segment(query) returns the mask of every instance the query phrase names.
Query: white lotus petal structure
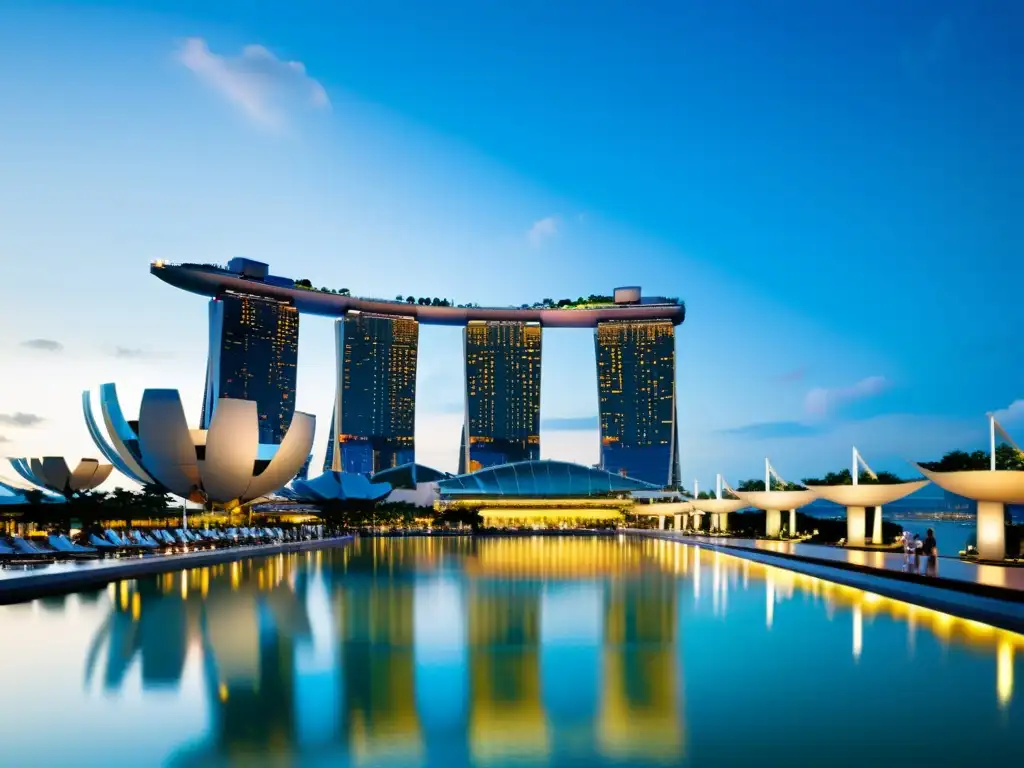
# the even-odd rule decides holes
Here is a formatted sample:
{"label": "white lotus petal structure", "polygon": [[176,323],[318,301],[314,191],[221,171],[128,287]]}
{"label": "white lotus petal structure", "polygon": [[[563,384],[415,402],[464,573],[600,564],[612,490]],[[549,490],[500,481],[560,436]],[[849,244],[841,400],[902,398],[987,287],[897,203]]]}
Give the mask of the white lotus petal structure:
{"label": "white lotus petal structure", "polygon": [[9,458],[8,460],[13,470],[25,481],[33,487],[68,497],[74,494],[92,490],[104,482],[112,472],[113,467],[109,464],[102,464],[96,459],[82,458],[75,469],[71,470],[64,457],[44,457],[40,458]]}
{"label": "white lotus petal structure", "polygon": [[315,416],[298,411],[294,413],[291,424],[280,445],[269,447],[259,445],[257,403],[253,401],[225,398],[219,400],[207,430],[189,428],[178,390],[148,389],[144,392],[137,421],[130,422],[124,418],[113,383],[100,387],[100,403],[106,435],[101,430],[92,410],[92,399],[88,391],[83,393],[83,409],[88,430],[103,455],[124,474],[142,484],[155,484],[180,497],[204,504],[214,504],[230,508],[256,500],[284,487],[300,470],[313,444]]}

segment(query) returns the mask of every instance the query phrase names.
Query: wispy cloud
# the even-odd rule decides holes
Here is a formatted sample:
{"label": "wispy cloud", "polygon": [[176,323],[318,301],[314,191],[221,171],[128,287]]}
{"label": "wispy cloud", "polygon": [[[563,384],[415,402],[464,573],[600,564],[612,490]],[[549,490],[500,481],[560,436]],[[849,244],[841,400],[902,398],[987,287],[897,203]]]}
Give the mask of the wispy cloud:
{"label": "wispy cloud", "polygon": [[4,435],[0,435],[0,443],[10,443],[11,441],[9,438]]}
{"label": "wispy cloud", "polygon": [[560,217],[553,215],[541,219],[533,223],[527,233],[527,239],[531,246],[538,247],[544,242],[557,234],[560,228]]}
{"label": "wispy cloud", "polygon": [[541,427],[545,429],[569,431],[588,430],[598,429],[598,416],[594,416],[570,417],[551,417],[543,419]]}
{"label": "wispy cloud", "polygon": [[52,352],[59,352],[63,350],[63,344],[57,341],[49,339],[38,338],[22,341],[21,346],[26,348],[43,351]]}
{"label": "wispy cloud", "polygon": [[1010,424],[1024,422],[1024,399],[1017,399],[1005,408],[997,410],[993,414],[997,421],[1003,424]]}
{"label": "wispy cloud", "polygon": [[16,413],[4,414],[0,413],[0,425],[4,426],[26,428],[36,426],[44,421],[43,417],[31,413],[15,412]]}
{"label": "wispy cloud", "polygon": [[802,367],[784,372],[775,377],[775,381],[782,383],[795,383],[804,380],[807,374],[807,368]]}
{"label": "wispy cloud", "polygon": [[833,388],[814,388],[807,392],[804,402],[804,409],[807,416],[813,419],[821,419],[833,414],[838,408],[856,401],[876,396],[885,390],[888,384],[887,380],[881,376],[870,376],[848,386]]}
{"label": "wispy cloud", "polygon": [[122,359],[138,359],[152,356],[151,353],[139,348],[132,348],[117,346],[113,352],[113,356]]}
{"label": "wispy cloud", "polygon": [[719,430],[720,434],[732,435],[746,437],[755,440],[780,439],[803,437],[822,434],[827,430],[821,426],[805,424],[797,421],[777,421],[757,423]]}
{"label": "wispy cloud", "polygon": [[316,80],[308,75],[304,64],[297,61],[282,61],[262,45],[246,45],[239,56],[222,56],[211,51],[204,39],[194,37],[185,39],[175,53],[178,61],[226,99],[241,109],[251,120],[265,128],[280,129],[285,125],[287,108],[297,102],[317,108],[327,108],[331,105],[324,87]]}

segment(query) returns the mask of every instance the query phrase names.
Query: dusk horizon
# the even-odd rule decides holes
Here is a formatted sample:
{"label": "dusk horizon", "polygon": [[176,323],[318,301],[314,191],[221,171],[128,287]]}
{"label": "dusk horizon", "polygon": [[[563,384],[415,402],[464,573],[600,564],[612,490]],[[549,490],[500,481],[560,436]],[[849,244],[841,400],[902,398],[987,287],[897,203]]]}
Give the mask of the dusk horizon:
{"label": "dusk horizon", "polygon": [[[14,1],[0,10],[6,120],[1,126],[0,256],[8,269],[0,353],[17,374],[0,380],[0,450],[10,456],[95,456],[80,410],[80,392],[115,381],[129,410],[147,388],[177,388],[190,421],[199,422],[207,348],[207,304],[148,275],[150,261],[225,263],[239,256],[267,262],[272,272],[365,296],[416,295],[501,306],[601,294],[629,285],[686,302],[686,321],[676,329],[677,411],[682,485],[761,477],[766,455],[788,481],[846,467],[854,445],[874,469],[915,476],[911,462],[987,447],[989,411],[1012,433],[1024,426],[1021,363],[1012,356],[1021,233],[1015,222],[1024,160],[1013,144],[1023,110],[1012,96],[1022,66],[1011,54],[1014,4],[982,16],[953,3],[804,10],[798,21],[736,3],[692,3],[687,8],[551,10],[534,26],[532,7],[489,12],[466,5],[447,28],[414,4],[357,12],[298,2],[285,24],[270,13],[237,17],[232,4],[168,3],[103,2],[87,8]],[[541,456],[593,465],[599,453],[593,333],[585,330],[544,329],[541,378]],[[460,329],[424,326],[420,332],[416,389],[416,461],[449,473],[457,470],[465,391]],[[329,319],[302,317],[295,406],[317,416],[314,468],[326,452],[334,385],[334,341]],[[128,484],[116,472],[102,487]]]}

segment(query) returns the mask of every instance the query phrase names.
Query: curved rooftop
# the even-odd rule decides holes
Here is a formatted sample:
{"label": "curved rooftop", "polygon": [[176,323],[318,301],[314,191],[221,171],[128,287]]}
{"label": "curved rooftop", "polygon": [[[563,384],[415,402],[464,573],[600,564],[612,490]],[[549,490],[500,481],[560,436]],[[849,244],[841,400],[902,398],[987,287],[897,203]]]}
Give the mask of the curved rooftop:
{"label": "curved rooftop", "polygon": [[622,492],[653,489],[658,486],[638,480],[587,466],[554,460],[529,460],[486,468],[476,472],[450,477],[439,482],[440,494],[447,497],[477,497],[486,496],[509,497],[564,497],[599,496]]}
{"label": "curved rooftop", "polygon": [[705,513],[714,514],[731,513],[750,505],[742,499],[714,498],[716,499],[694,499],[692,503],[694,509]]}
{"label": "curved rooftop", "polygon": [[916,464],[914,466],[929,480],[944,490],[973,500],[985,502],[1000,502],[1008,504],[1024,504],[1024,471],[1014,470],[972,470],[941,472],[926,469]]}
{"label": "curved rooftop", "polygon": [[750,506],[763,510],[787,510],[800,508],[810,503],[817,497],[813,491],[805,490],[795,490],[793,491],[755,491],[749,492],[735,491],[736,496]]}
{"label": "curved rooftop", "polygon": [[418,484],[437,482],[451,476],[450,475],[424,465],[413,463],[408,463],[378,471],[370,479],[370,483],[388,483],[394,489],[415,489]]}
{"label": "curved rooftop", "polygon": [[836,485],[830,486],[808,485],[808,490],[813,491],[818,497],[844,506],[863,507],[882,506],[902,498],[918,490],[928,484],[929,480],[919,480],[892,484],[878,484]]}
{"label": "curved rooftop", "polygon": [[334,471],[328,471],[315,478],[307,480],[294,480],[289,488],[282,489],[279,493],[287,498],[312,503],[347,500],[364,501],[380,501],[391,492],[392,486],[386,483],[373,485],[364,475]]}
{"label": "curved rooftop", "polygon": [[227,268],[212,265],[178,264],[156,261],[151,264],[151,273],[168,284],[189,292],[214,297],[226,291],[261,296],[291,303],[301,312],[327,316],[340,316],[352,311],[399,317],[413,317],[422,323],[441,325],[465,325],[471,321],[504,321],[537,322],[546,327],[582,328],[596,326],[598,322],[610,320],[665,320],[677,325],[685,320],[685,304],[662,297],[639,297],[637,289],[630,289],[630,301],[600,306],[556,308],[426,306],[394,300],[348,296],[297,286],[293,279],[266,274],[266,265],[257,263],[263,269]]}

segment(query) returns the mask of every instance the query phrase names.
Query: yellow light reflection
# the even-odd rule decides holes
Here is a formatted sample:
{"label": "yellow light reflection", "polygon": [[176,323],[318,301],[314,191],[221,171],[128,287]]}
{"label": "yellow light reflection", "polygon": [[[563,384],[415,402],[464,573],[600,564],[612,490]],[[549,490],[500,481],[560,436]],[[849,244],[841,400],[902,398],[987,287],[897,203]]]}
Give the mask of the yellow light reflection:
{"label": "yellow light reflection", "polygon": [[1000,640],[997,649],[997,695],[1000,706],[1005,708],[1010,702],[1012,698],[1014,678],[1014,649],[1011,643],[1005,638]]}
{"label": "yellow light reflection", "polygon": [[859,661],[861,655],[863,642],[863,619],[861,605],[855,605],[853,612],[853,656],[855,661]]}
{"label": "yellow light reflection", "polygon": [[133,621],[138,621],[141,615],[141,595],[137,592],[132,594],[131,605],[131,613]]}

